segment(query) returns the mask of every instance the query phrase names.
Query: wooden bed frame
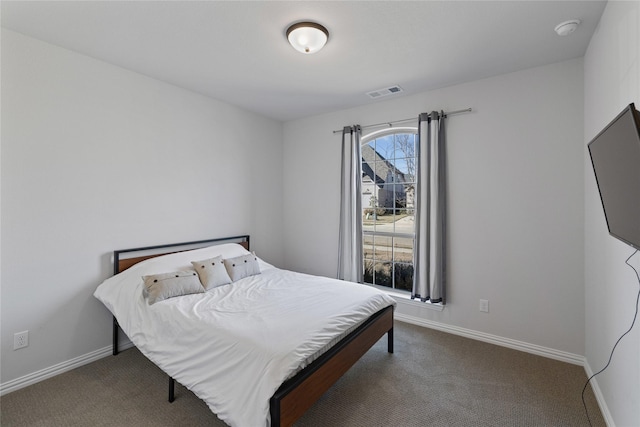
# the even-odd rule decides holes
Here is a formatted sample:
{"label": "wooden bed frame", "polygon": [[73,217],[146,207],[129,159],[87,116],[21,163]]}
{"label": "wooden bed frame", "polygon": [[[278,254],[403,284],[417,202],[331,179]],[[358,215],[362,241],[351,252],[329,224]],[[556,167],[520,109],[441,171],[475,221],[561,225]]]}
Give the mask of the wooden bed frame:
{"label": "wooden bed frame", "polygon": [[[283,383],[270,400],[271,427],[290,426],[299,418],[356,362],[382,337],[387,333],[388,343],[388,352],[393,354],[393,307],[390,306],[374,314],[353,331],[293,377]],[[151,246],[114,251],[114,275],[144,260],[162,255],[214,245],[226,243],[239,243],[249,251],[249,234],[231,237],[172,244]],[[118,341],[119,329],[117,319],[113,316],[113,355],[118,355]],[[169,403],[174,401],[175,380],[169,376]]]}

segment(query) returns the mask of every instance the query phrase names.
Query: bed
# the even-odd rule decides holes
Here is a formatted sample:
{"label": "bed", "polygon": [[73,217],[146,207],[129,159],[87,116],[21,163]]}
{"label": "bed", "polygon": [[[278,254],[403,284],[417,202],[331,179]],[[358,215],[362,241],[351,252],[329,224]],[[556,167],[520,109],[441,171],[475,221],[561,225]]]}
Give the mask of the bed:
{"label": "bed", "polygon": [[[139,350],[169,376],[169,401],[174,399],[174,378],[204,401],[219,418],[231,426],[290,426],[374,344],[387,333],[388,352],[393,353],[393,312],[396,302],[384,293],[367,286],[277,269],[249,251],[249,235],[114,251],[114,275],[99,286],[94,294],[113,314],[113,353],[118,354],[118,331],[120,327]],[[184,272],[184,276],[173,280],[195,281],[199,261],[212,259],[225,261],[231,282],[202,291],[157,300],[151,280],[170,272]],[[244,264],[235,267],[236,260],[244,260]]]}

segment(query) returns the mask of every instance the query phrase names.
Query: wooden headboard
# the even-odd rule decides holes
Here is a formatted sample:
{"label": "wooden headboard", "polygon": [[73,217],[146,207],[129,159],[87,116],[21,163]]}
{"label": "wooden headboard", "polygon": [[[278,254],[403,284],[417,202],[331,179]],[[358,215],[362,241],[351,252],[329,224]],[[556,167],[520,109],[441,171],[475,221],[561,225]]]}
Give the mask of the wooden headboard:
{"label": "wooden headboard", "polygon": [[167,254],[179,252],[215,245],[227,243],[237,243],[241,245],[246,249],[249,250],[250,235],[241,235],[232,237],[218,238],[171,244],[159,245],[135,248],[119,250],[114,251],[114,275],[119,273],[144,260]]}

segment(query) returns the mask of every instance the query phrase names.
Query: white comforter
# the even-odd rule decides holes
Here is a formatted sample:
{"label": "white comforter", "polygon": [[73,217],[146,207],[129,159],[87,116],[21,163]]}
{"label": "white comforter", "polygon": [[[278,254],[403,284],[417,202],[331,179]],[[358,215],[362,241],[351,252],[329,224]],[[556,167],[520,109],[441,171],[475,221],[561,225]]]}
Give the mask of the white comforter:
{"label": "white comforter", "polygon": [[280,385],[318,352],[323,350],[339,336],[381,309],[396,303],[389,296],[371,287],[337,280],[280,270],[260,260],[261,273],[203,293],[172,298],[149,306],[143,294],[143,275],[168,272],[191,267],[190,262],[209,258],[221,254],[227,258],[249,253],[236,243],[174,254],[147,260],[103,282],[94,294],[114,314],[123,330],[140,351],[164,371],[200,397],[220,419],[233,426],[249,427],[269,425],[269,400]]}

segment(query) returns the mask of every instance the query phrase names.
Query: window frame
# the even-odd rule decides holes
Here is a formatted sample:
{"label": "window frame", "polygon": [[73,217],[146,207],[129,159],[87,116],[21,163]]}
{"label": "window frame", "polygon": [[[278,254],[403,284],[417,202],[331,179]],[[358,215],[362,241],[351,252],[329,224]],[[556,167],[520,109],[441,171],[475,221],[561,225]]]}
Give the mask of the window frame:
{"label": "window frame", "polygon": [[[414,148],[414,162],[418,162],[415,151],[417,144],[418,127],[391,127],[371,132],[361,137],[361,147],[363,147],[376,139],[391,135],[402,134],[410,134],[415,136],[414,141],[416,145]],[[375,241],[376,235],[380,237],[412,239],[412,255],[415,250],[415,230],[411,233],[387,231],[365,230],[363,226],[362,240],[363,244],[363,254],[365,253],[366,239],[369,236],[374,239],[372,245],[375,249]],[[391,293],[398,293],[402,296],[410,297],[411,291],[395,287],[396,276],[395,267],[396,263],[407,264],[409,263],[401,261],[396,262],[395,257],[395,243],[392,239],[391,248],[392,257],[391,260],[392,267],[391,274],[391,286],[386,286],[364,281],[366,284]],[[375,257],[367,259],[363,255],[363,272],[366,272],[366,266],[368,261],[373,261],[373,269],[375,270],[376,261]],[[414,187],[417,183],[417,176],[413,176],[413,181]],[[362,187],[360,197],[366,195]],[[363,206],[360,215],[364,215],[365,206]],[[361,162],[364,163],[364,158],[361,158]],[[413,266],[413,259],[410,265]]]}

